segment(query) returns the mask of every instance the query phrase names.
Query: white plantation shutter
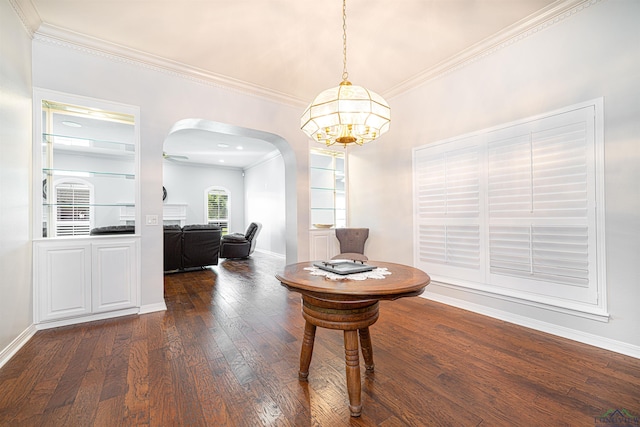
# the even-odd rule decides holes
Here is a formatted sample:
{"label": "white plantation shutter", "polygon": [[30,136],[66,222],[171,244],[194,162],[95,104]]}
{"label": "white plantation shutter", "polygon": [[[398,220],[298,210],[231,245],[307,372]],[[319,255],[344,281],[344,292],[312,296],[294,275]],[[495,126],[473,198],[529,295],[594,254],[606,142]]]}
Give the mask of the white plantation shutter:
{"label": "white plantation shutter", "polygon": [[226,190],[217,188],[209,188],[206,193],[207,213],[207,220],[209,224],[213,224],[222,227],[225,232],[228,230],[228,213],[229,195]]}
{"label": "white plantation shutter", "polygon": [[56,197],[56,236],[89,235],[91,228],[91,188],[85,184],[74,182],[62,182],[55,185]]}
{"label": "white plantation shutter", "polygon": [[557,284],[577,286],[585,288],[589,286],[588,239],[588,231],[587,227],[557,226],[538,227],[491,226],[489,230],[490,262],[490,269],[491,273],[545,281]]}
{"label": "white plantation shutter", "polygon": [[488,182],[489,262],[490,282],[526,292],[550,294],[563,300],[597,303],[596,287],[590,287],[590,281],[597,281],[595,265],[595,244],[589,245],[589,238],[595,228],[593,174],[594,118],[593,109],[582,109],[548,117],[490,134],[487,146]]}
{"label": "white plantation shutter", "polygon": [[603,223],[598,221],[597,200],[601,198],[596,171],[602,167],[601,144],[596,144],[596,103],[478,133],[471,137],[466,137],[429,145],[414,150],[414,174],[416,234],[416,264],[441,281],[518,298],[595,313],[605,311],[602,298],[604,286],[603,275],[597,273],[604,268],[596,236]]}
{"label": "white plantation shutter", "polygon": [[465,277],[469,275],[477,275],[480,268],[480,217],[479,178],[478,169],[479,165],[478,148],[476,144],[456,150],[446,151],[435,149],[433,153],[421,153],[416,156],[414,162],[418,228],[418,256],[421,261],[427,263],[437,270],[456,271],[456,277]]}

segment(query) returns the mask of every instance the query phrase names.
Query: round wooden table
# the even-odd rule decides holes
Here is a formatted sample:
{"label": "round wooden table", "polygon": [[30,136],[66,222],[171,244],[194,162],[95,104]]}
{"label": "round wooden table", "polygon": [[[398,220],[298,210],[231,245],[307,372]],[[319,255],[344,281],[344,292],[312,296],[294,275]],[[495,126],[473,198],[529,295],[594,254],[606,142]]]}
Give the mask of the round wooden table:
{"label": "round wooden table", "polygon": [[313,267],[313,262],[306,262],[288,265],[275,277],[289,290],[300,293],[302,297],[302,314],[305,320],[305,327],[300,359],[299,380],[307,380],[313,349],[316,327],[343,330],[345,351],[347,388],[349,397],[349,408],[352,417],[360,416],[362,407],[358,335],[365,366],[368,371],[374,371],[373,354],[369,326],[375,323],[379,315],[379,301],[420,295],[431,280],[422,270],[400,264],[372,261],[366,263],[381,268],[387,268],[391,273],[382,279],[350,280],[331,280],[323,276],[312,275],[305,267]]}

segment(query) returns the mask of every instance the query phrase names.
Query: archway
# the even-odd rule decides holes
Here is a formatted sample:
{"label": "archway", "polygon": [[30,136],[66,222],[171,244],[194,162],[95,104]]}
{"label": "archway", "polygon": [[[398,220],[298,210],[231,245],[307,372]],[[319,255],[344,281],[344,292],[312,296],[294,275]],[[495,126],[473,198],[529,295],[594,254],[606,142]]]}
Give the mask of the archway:
{"label": "archway", "polygon": [[286,263],[297,263],[298,248],[297,243],[297,221],[296,162],[295,155],[289,144],[284,138],[272,133],[202,119],[190,118],[178,121],[172,127],[167,137],[180,132],[190,130],[197,130],[211,133],[212,144],[216,143],[216,136],[227,138],[231,136],[255,139],[272,144],[281,153],[285,169],[285,247]]}

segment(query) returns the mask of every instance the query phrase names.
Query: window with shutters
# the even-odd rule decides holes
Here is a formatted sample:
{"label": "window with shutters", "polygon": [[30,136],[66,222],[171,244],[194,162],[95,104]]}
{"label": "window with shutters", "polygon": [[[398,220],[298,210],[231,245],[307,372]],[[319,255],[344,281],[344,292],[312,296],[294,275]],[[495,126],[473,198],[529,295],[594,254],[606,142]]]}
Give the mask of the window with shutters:
{"label": "window with shutters", "polygon": [[93,220],[92,204],[93,196],[93,187],[88,183],[81,180],[75,180],[71,181],[60,181],[55,184],[56,209],[55,222],[55,231],[57,237],[68,236],[89,235],[92,228]]}
{"label": "window with shutters", "polygon": [[435,281],[576,312],[606,316],[604,257],[602,99],[514,123],[420,147],[414,150],[415,264],[429,273]]}
{"label": "window with shutters", "polygon": [[216,187],[211,187],[206,190],[206,210],[207,223],[219,226],[222,228],[222,233],[223,235],[228,233],[229,212],[229,192],[222,188]]}

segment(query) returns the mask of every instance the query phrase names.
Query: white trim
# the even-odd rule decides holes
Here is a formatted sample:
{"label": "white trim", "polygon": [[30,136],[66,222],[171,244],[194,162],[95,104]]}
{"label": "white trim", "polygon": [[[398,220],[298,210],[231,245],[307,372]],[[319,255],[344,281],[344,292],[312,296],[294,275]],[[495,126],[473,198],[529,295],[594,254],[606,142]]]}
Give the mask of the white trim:
{"label": "white trim", "polygon": [[265,254],[282,259],[284,259],[286,258],[285,254],[278,253],[262,249],[260,249],[256,248],[255,250],[254,248],[254,252],[257,252]]}
{"label": "white trim", "polygon": [[32,1],[28,0],[9,0],[9,4],[11,5],[21,21],[25,30],[30,35],[28,36],[33,37],[35,30],[43,23]]}
{"label": "white trim", "polygon": [[430,275],[432,280],[431,283],[447,288],[453,289],[459,291],[480,295],[491,298],[498,299],[515,303],[534,307],[545,310],[558,312],[574,316],[602,322],[609,322],[609,312],[593,310],[589,307],[584,307],[579,305],[571,306],[560,306],[552,300],[546,300],[538,301],[527,298],[516,293],[505,293],[504,288],[497,288],[485,285],[481,286],[472,283],[456,284],[448,283],[438,280],[438,276]]}
{"label": "white trim", "polygon": [[6,347],[0,351],[0,369],[23,347],[33,336],[37,331],[36,325],[32,324],[21,333]]}
{"label": "white trim", "polygon": [[139,309],[139,314],[146,314],[154,312],[165,311],[167,310],[166,304],[164,301],[160,303],[142,305]]}
{"label": "white trim", "polygon": [[455,307],[532,329],[600,348],[640,359],[640,346],[630,344],[604,337],[565,327],[556,325],[508,312],[491,308],[481,305],[451,297],[433,293],[427,290],[421,297]]}
{"label": "white trim", "polygon": [[139,308],[137,307],[115,311],[100,313],[73,318],[61,319],[61,320],[41,322],[36,325],[37,330],[41,330],[53,328],[78,324],[94,321],[115,318],[130,315],[139,314]]}

